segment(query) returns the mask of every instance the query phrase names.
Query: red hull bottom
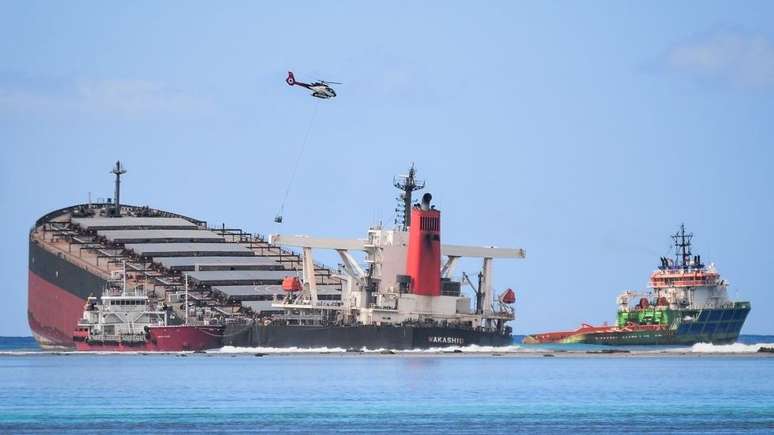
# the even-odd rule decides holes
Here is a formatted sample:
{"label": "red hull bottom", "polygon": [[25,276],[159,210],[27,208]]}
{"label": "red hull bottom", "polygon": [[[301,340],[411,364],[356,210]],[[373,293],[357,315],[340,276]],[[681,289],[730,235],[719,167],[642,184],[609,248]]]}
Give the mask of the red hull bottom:
{"label": "red hull bottom", "polygon": [[223,328],[215,326],[201,326],[179,325],[177,326],[158,326],[149,328],[149,338],[144,342],[138,343],[104,342],[75,341],[76,349],[80,351],[136,351],[163,352],[196,351],[218,348],[222,346],[222,338]]}
{"label": "red hull bottom", "polygon": [[49,282],[30,271],[29,276],[28,299],[28,319],[29,325],[38,343],[44,348],[73,348],[72,332],[83,314],[84,300]]}
{"label": "red hull bottom", "polygon": [[551,332],[529,335],[524,338],[523,343],[528,344],[557,343],[571,336],[579,334],[599,332],[608,332],[616,328],[607,326],[595,326],[584,324],[579,328],[572,331]]}
{"label": "red hull bottom", "polygon": [[526,336],[523,340],[524,344],[565,343],[572,337],[587,334],[607,333],[616,332],[626,332],[649,331],[660,330],[666,328],[662,325],[634,325],[623,328],[615,326],[595,326],[586,324],[582,324],[582,326],[574,331],[567,331],[543,333],[535,334]]}

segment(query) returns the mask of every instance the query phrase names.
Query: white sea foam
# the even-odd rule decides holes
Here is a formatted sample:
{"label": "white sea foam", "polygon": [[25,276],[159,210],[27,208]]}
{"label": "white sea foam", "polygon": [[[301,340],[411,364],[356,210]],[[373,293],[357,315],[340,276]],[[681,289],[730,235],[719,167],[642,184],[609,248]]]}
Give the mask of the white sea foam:
{"label": "white sea foam", "polygon": [[[583,349],[550,349],[513,345],[500,347],[471,345],[469,346],[455,346],[420,349],[399,350],[382,348],[378,349],[356,349],[355,353],[372,354],[392,354],[417,355],[450,354],[454,353],[467,354],[525,354],[561,352],[568,354],[581,354],[589,352]],[[725,345],[716,345],[709,343],[697,343],[690,347],[674,347],[666,349],[638,349],[630,350],[631,355],[644,354],[672,353],[689,354],[746,354],[758,352],[761,347],[774,348],[774,343],[763,343],[749,344],[737,343]],[[268,347],[244,347],[227,346],[217,349],[208,350],[203,353],[211,355],[288,354],[343,354],[348,353],[348,349],[322,347],[308,348],[290,347],[286,348]],[[10,351],[0,351],[0,356],[36,356],[101,355],[105,356],[114,355],[161,355],[192,356],[199,352],[186,351],[178,352],[126,351],[47,351],[14,350]]]}
{"label": "white sea foam", "polygon": [[[542,352],[541,350],[524,349],[516,345],[499,347],[471,345],[469,346],[455,346],[420,349],[400,350],[383,348],[375,349],[360,348],[353,351],[357,353],[374,354],[388,353],[415,354],[479,353],[481,354],[523,352],[521,353]],[[225,346],[221,348],[208,350],[203,353],[216,355],[221,354],[339,354],[348,353],[347,349],[339,347],[335,348],[321,347],[310,348],[290,347],[283,348],[271,347],[245,347]],[[0,356],[14,356],[35,355],[39,356],[50,355],[156,355],[162,354],[171,355],[192,355],[196,353],[191,351],[171,352],[136,351],[43,351],[28,351],[0,351]]]}
{"label": "white sea foam", "polygon": [[470,345],[468,346],[458,346],[440,347],[424,349],[414,349],[401,351],[399,352],[414,353],[447,353],[452,352],[475,353],[504,353],[525,352],[531,352],[528,350],[523,350],[519,345],[501,346],[488,346]]}
{"label": "white sea foam", "polygon": [[270,354],[283,353],[281,354],[294,353],[311,353],[315,354],[324,353],[343,353],[347,350],[343,348],[329,348],[325,347],[309,348],[290,347],[286,348],[264,347],[245,347],[225,346],[221,348],[206,351],[206,353],[225,354],[257,353]]}
{"label": "white sea foam", "polygon": [[758,352],[761,347],[774,348],[774,343],[764,343],[750,344],[736,343],[724,345],[716,345],[709,343],[697,343],[692,346],[689,351],[693,353],[753,353]]}
{"label": "white sea foam", "polygon": [[[453,353],[457,352],[468,353],[510,353],[518,351],[525,352],[532,352],[515,345],[498,347],[492,346],[485,346],[471,345],[469,346],[454,346],[423,349],[397,350],[384,348],[374,349],[357,349],[358,352],[373,354],[390,352],[399,353]],[[252,353],[275,354],[302,354],[307,353],[311,354],[330,353],[346,353],[348,349],[340,348],[329,348],[325,347],[309,348],[290,347],[286,348],[264,347],[245,347],[225,346],[221,348],[207,351],[207,353],[222,354],[235,354]]]}

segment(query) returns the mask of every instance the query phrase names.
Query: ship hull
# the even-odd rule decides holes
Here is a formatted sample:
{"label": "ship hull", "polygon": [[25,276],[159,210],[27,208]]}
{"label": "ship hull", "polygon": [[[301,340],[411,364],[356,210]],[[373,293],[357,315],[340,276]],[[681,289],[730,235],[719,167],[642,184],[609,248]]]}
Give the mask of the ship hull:
{"label": "ship hull", "polygon": [[419,349],[474,345],[485,346],[506,346],[512,344],[512,335],[445,327],[393,326],[320,326],[266,325],[256,323],[251,325],[228,325],[224,334],[224,345],[246,347],[301,348],[390,349],[396,350]]}
{"label": "ship hull", "polygon": [[223,328],[214,326],[200,326],[179,325],[175,326],[156,326],[148,328],[147,340],[140,342],[123,342],[119,340],[107,341],[93,341],[85,340],[81,341],[75,340],[75,348],[80,351],[135,351],[164,352],[197,351],[219,348],[222,344]]}
{"label": "ship hull", "polygon": [[41,248],[34,242],[29,243],[28,303],[28,322],[34,336],[43,349],[70,349],[74,347],[72,333],[82,315],[86,297],[91,294],[98,297],[107,282],[98,276],[69,262],[62,258]]}
{"label": "ship hull", "polygon": [[[572,343],[614,345],[691,345],[697,343],[728,344],[736,342],[750,309],[749,303],[737,303],[733,308],[680,311],[673,311],[668,315],[676,320],[672,326],[654,327],[653,325],[633,326],[623,328],[615,327],[590,327],[585,326],[574,331],[556,332],[529,335],[522,340],[526,344],[555,343]],[[686,317],[696,320],[686,321]]]}
{"label": "ship hull", "polygon": [[716,344],[730,344],[735,342],[739,334],[705,335],[677,334],[674,330],[663,330],[661,331],[614,331],[606,333],[598,333],[588,334],[577,338],[577,341],[567,341],[588,344],[615,345],[690,345],[701,342]]}

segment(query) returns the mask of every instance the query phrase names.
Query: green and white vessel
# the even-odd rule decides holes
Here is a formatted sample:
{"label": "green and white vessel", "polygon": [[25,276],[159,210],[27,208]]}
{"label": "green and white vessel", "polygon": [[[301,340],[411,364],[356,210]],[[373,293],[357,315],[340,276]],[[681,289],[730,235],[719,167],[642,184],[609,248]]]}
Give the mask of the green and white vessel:
{"label": "green and white vessel", "polygon": [[691,251],[692,234],[686,232],[683,224],[678,232],[672,236],[675,244],[675,259],[662,257],[660,266],[651,274],[649,282],[650,291],[647,295],[628,290],[617,297],[618,311],[615,326],[594,326],[586,324],[575,330],[534,334],[525,337],[524,343],[575,343],[621,345],[652,345],[692,344],[702,342],[717,344],[733,343],[737,340],[751,307],[749,302],[731,301],[728,296],[728,282],[721,278],[714,264],[705,265],[699,255],[694,256]]}

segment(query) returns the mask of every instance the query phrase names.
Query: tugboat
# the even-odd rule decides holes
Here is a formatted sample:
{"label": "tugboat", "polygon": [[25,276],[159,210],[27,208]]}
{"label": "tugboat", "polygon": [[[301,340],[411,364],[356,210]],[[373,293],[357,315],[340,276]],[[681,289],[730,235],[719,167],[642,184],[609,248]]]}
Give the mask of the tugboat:
{"label": "tugboat", "polygon": [[[196,351],[220,347],[223,327],[215,325],[194,325],[187,322],[180,325],[168,325],[168,311],[160,308],[147,297],[141,288],[127,290],[124,279],[110,280],[99,301],[95,296],[89,296],[84,307],[83,317],[79,322],[73,334],[76,351]],[[123,286],[117,285],[117,281],[123,281]]]}
{"label": "tugboat", "polygon": [[[701,342],[717,344],[726,344],[735,342],[751,308],[750,302],[736,302],[729,299],[727,292],[728,282],[721,278],[714,264],[705,265],[699,255],[693,256],[691,249],[692,233],[686,233],[685,226],[681,225],[680,230],[672,236],[675,246],[675,259],[661,257],[659,268],[650,275],[649,286],[651,290],[647,295],[628,290],[617,297],[618,308],[616,325],[612,326],[594,326],[585,324],[573,331],[552,332],[529,335],[522,340],[525,344],[548,343],[573,343],[619,345],[689,345]],[[632,301],[636,301],[635,306],[630,305]]]}

